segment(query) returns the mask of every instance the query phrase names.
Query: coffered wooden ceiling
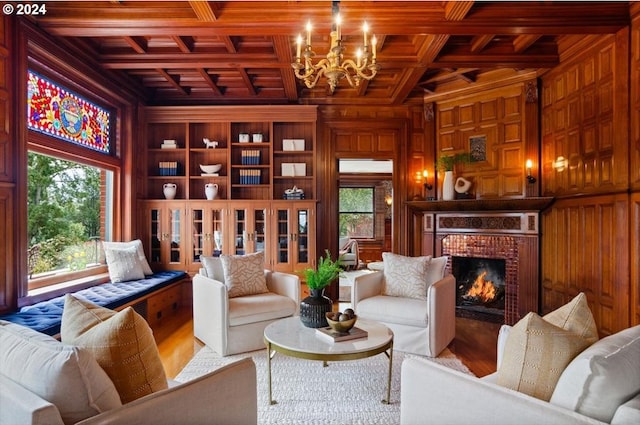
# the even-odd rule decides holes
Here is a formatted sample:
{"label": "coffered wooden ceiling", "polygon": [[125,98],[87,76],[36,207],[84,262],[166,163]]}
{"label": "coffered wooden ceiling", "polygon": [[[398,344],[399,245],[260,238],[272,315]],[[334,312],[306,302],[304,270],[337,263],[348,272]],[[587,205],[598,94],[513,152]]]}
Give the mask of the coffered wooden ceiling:
{"label": "coffered wooden ceiling", "polygon": [[324,81],[310,90],[295,78],[291,64],[295,54],[295,40],[309,18],[314,26],[312,44],[318,58],[328,51],[332,11],[332,1],[245,2],[241,1],[62,1],[47,3],[47,14],[32,18],[44,30],[91,54],[107,70],[123,74],[137,86],[148,104],[346,104],[400,105],[411,98],[440,94],[486,80],[508,78],[523,73],[540,73],[557,65],[563,55],[580,48],[605,34],[613,34],[629,23],[629,2],[565,2],[383,1],[343,1],[339,3],[346,56],[352,56],[362,42],[362,22],[366,20],[379,41],[378,61],[381,68],[375,79],[352,89],[344,80],[332,95]]}

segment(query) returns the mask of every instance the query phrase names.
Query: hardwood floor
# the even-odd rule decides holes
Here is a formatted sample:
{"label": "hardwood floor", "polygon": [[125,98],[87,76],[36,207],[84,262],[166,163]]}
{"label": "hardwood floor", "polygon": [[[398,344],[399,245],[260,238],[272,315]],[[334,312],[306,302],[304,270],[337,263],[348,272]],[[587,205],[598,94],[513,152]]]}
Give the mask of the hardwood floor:
{"label": "hardwood floor", "polygon": [[[496,368],[496,347],[497,337],[500,325],[493,323],[461,318],[456,318],[456,337],[449,347],[476,376],[481,377],[494,372]],[[193,337],[193,325],[191,309],[184,308],[173,317],[167,317],[165,322],[154,328],[154,333],[162,361],[168,378],[173,379],[203,345]]]}

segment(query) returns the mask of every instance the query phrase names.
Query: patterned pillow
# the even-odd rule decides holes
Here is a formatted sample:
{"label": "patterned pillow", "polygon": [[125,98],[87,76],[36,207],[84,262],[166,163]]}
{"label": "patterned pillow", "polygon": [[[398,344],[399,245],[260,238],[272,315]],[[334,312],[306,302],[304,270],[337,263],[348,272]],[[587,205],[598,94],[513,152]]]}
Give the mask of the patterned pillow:
{"label": "patterned pillow", "polygon": [[433,284],[444,278],[445,271],[448,259],[448,256],[437,257],[431,258],[427,271],[427,288]]}
{"label": "patterned pillow", "polygon": [[116,249],[120,249],[134,247],[136,248],[140,265],[142,268],[145,275],[152,275],[153,271],[149,265],[144,252],[142,241],[138,239],[132,241],[126,242],[113,242],[103,241],[103,248],[105,251],[105,255],[107,250]]}
{"label": "patterned pillow", "polygon": [[549,313],[543,317],[546,321],[580,336],[585,339],[591,344],[597,341],[599,337],[596,324],[584,293],[580,293],[568,303],[554,311]]}
{"label": "patterned pillow", "polygon": [[113,249],[105,249],[105,255],[110,278],[112,282],[123,282],[133,280],[144,279],[145,275],[142,267],[139,261],[136,247],[127,247],[129,248]]}
{"label": "patterned pillow", "polygon": [[90,351],[113,382],[124,404],[154,392],[168,388],[167,380],[152,331],[146,321],[130,307],[118,312],[83,301],[66,294],[61,326],[61,341],[65,344],[75,345]]}
{"label": "patterned pillow", "polygon": [[589,345],[588,341],[580,336],[551,324],[535,313],[531,312],[513,326],[506,341],[503,359],[497,373],[497,384],[529,395],[545,401],[549,400],[561,375],[566,367],[573,359],[577,355]]}
{"label": "patterned pillow", "polygon": [[383,295],[426,300],[428,267],[431,261],[431,256],[413,257],[408,257],[387,252],[382,253],[384,268],[384,276]]}
{"label": "patterned pillow", "polygon": [[264,270],[264,251],[245,255],[221,255],[221,260],[224,272],[225,282],[228,292],[229,298],[258,294],[268,292]]}
{"label": "patterned pillow", "polygon": [[575,356],[598,339],[597,329],[585,295],[580,293],[568,303],[542,318],[532,312],[511,328],[506,339],[502,360],[498,369],[498,384],[514,389],[547,401],[551,398],[556,385],[565,368]]}

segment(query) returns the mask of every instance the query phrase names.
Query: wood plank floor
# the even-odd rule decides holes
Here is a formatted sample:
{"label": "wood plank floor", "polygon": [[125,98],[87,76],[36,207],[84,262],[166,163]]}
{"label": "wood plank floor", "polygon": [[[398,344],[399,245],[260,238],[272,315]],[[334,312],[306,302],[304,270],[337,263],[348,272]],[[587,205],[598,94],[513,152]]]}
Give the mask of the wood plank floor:
{"label": "wood plank floor", "polygon": [[[456,337],[449,347],[475,375],[481,377],[494,372],[496,368],[496,347],[497,337],[500,325],[493,323],[461,318],[456,318]],[[173,317],[167,317],[165,322],[154,328],[154,333],[162,361],[168,378],[173,378],[180,372],[202,345],[193,335],[193,324],[191,310],[184,308]]]}

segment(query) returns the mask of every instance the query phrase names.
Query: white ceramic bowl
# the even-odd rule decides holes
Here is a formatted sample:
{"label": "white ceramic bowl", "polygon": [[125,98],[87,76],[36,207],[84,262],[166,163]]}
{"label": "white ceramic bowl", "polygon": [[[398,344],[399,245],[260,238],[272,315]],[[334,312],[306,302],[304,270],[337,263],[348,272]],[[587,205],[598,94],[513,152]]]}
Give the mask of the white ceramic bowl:
{"label": "white ceramic bowl", "polygon": [[203,173],[212,174],[217,172],[222,168],[222,164],[218,164],[206,165],[200,164],[200,167]]}

